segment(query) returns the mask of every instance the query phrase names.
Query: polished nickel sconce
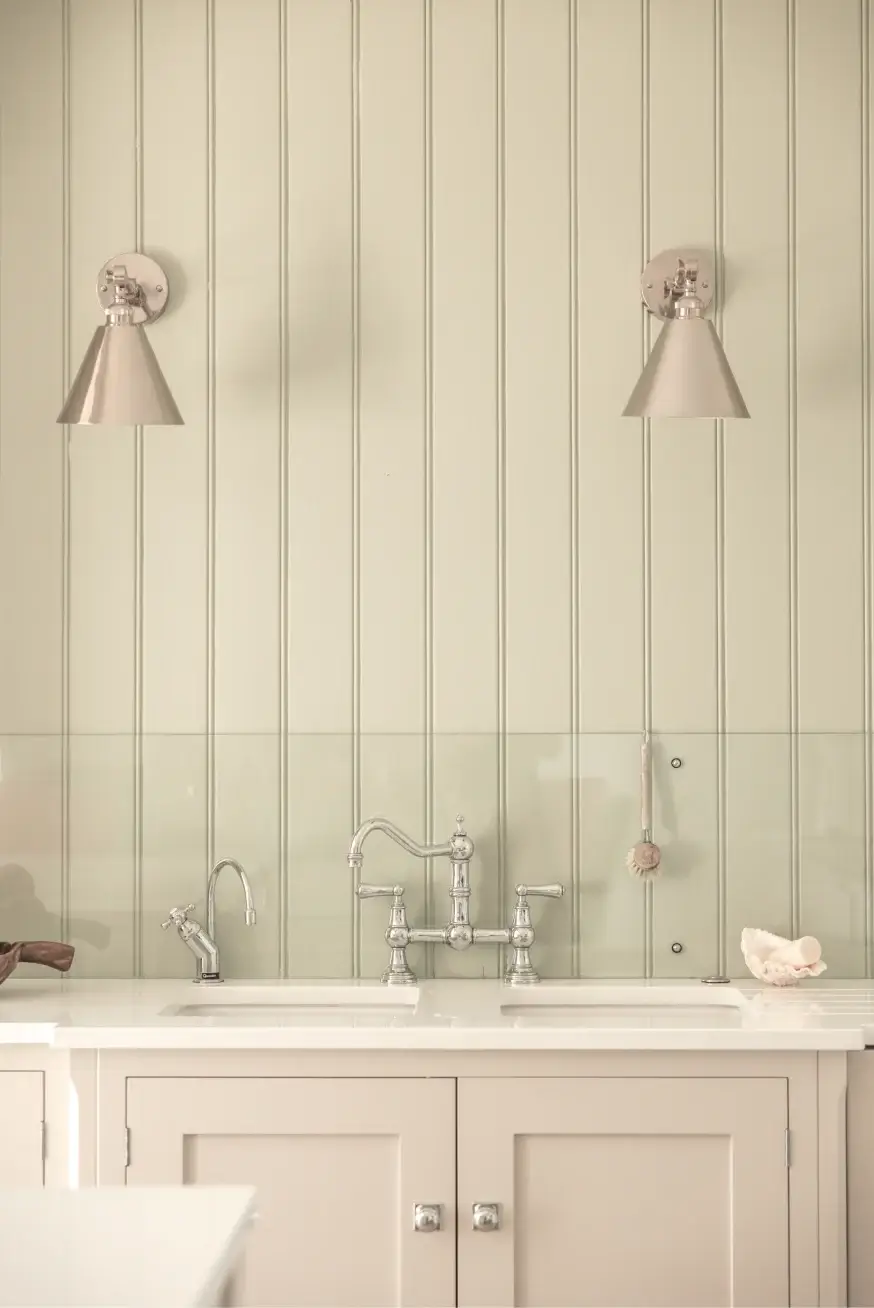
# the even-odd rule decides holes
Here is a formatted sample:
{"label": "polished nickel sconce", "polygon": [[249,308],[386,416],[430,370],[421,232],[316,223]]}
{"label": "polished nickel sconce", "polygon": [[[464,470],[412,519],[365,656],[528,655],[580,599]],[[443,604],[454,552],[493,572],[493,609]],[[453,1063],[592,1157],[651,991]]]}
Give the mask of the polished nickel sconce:
{"label": "polished nickel sconce", "polygon": [[713,324],[704,314],[713,297],[713,270],[708,257],[681,250],[668,250],[658,255],[648,263],[641,277],[642,297],[647,309],[663,322],[661,332],[622,415],[630,417],[746,418],[750,416]]}
{"label": "polished nickel sconce", "polygon": [[56,422],[63,424],[103,424],[125,426],[148,425],[179,425],[183,421],[143,327],[154,322],[162,315],[168,300],[168,278],[158,263],[141,253],[129,253],[112,258],[101,270],[97,282],[98,298],[107,315],[104,325],[97,328]]}

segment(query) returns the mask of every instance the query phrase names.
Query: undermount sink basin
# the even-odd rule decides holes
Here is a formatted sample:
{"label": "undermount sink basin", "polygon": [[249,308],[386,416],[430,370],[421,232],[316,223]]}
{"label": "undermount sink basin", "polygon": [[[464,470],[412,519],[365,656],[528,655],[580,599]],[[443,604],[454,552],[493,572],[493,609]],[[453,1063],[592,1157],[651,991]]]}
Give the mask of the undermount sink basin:
{"label": "undermount sink basin", "polygon": [[517,992],[501,1004],[502,1014],[528,1025],[546,1025],[613,1024],[649,1026],[658,1023],[693,1025],[696,1019],[706,1017],[708,1025],[738,1025],[747,1000],[732,986],[675,986],[616,985],[552,986],[548,985]]}
{"label": "undermount sink basin", "polygon": [[162,1012],[162,1016],[211,1021],[257,1022],[272,1025],[295,1019],[330,1019],[331,1015],[346,1018],[352,1015],[380,1023],[393,1016],[413,1014],[418,1000],[418,991],[415,986],[399,988],[345,985],[237,986],[221,985],[200,987],[189,1003],[169,1006]]}

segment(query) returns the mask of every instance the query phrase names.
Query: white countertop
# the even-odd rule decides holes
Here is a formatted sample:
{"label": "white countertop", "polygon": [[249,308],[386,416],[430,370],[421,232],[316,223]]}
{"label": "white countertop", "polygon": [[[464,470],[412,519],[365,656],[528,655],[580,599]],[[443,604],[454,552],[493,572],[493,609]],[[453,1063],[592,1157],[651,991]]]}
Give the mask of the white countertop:
{"label": "white countertop", "polygon": [[102,1187],[77,1190],[0,1190],[0,1304],[15,1308],[109,1308],[191,1308],[218,1303],[224,1283],[237,1265],[255,1208],[255,1191],[245,1187]]}
{"label": "white countertop", "polygon": [[874,981],[805,982],[788,990],[743,983],[713,987],[694,981],[544,981],[538,986],[514,989],[493,981],[423,981],[416,987],[385,987],[376,982],[229,982],[219,986],[196,986],[184,980],[11,980],[0,988],[0,1044],[41,1044],[56,1048],[376,1050],[859,1050],[874,1042]]}

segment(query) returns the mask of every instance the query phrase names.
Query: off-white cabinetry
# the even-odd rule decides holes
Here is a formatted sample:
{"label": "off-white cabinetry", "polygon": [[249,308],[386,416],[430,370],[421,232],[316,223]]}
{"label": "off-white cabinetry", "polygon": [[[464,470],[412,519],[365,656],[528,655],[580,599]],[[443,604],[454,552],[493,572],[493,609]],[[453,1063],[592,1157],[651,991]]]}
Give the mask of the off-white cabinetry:
{"label": "off-white cabinetry", "polygon": [[[257,1188],[259,1217],[248,1241],[243,1271],[235,1286],[237,1303],[259,1306],[381,1308],[395,1304],[439,1307],[455,1303],[455,1082],[450,1079],[343,1079],[263,1077],[134,1078],[127,1081],[127,1121],[130,1143],[127,1183],[251,1184]],[[442,1204],[443,1228],[427,1235],[415,1230],[412,1218],[415,1203]]]}
{"label": "off-white cabinetry", "polygon": [[[746,1305],[752,1308],[789,1304],[789,1201],[786,1158],[788,1080],[777,1077],[415,1077],[132,1077],[126,1081],[126,1120],[130,1138],[127,1183],[248,1183],[258,1189],[260,1217],[248,1248],[239,1302],[254,1305],[358,1306],[427,1305],[431,1308],[530,1305],[623,1305]],[[414,1205],[442,1204],[443,1226],[436,1234],[415,1231]],[[501,1225],[494,1231],[473,1230],[472,1211],[477,1203],[499,1204]]]}
{"label": "off-white cabinetry", "polygon": [[42,1186],[44,1182],[43,1137],[44,1107],[44,1079],[41,1071],[4,1071],[0,1072],[0,1187]]}
{"label": "off-white cabinetry", "polygon": [[874,1303],[874,1048],[850,1054],[848,1058],[847,1117],[848,1248],[848,1302],[852,1308],[871,1308]]}
{"label": "off-white cabinetry", "polygon": [[[613,1305],[679,1308],[734,1304],[751,1308],[789,1304],[788,1186],[786,1162],[787,1082],[782,1079],[605,1078],[461,1079],[458,1091],[458,1303],[468,1306],[598,1306]],[[466,1220],[474,1203],[483,1199],[502,1202],[502,1227],[485,1237]]]}

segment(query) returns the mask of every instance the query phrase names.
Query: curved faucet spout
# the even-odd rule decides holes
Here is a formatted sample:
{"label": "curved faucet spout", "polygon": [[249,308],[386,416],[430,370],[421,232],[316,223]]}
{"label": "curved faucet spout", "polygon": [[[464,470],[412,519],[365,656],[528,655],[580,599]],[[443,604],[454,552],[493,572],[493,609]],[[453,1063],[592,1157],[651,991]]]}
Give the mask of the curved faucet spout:
{"label": "curved faucet spout", "polygon": [[215,894],[218,877],[223,868],[230,867],[235,871],[242,885],[245,897],[245,921],[247,926],[255,925],[256,919],[256,914],[251,886],[247,874],[241,864],[233,859],[227,858],[218,862],[212,870],[209,877],[207,893],[207,931],[210,937],[215,940]]}
{"label": "curved faucet spout", "polygon": [[364,841],[374,831],[381,831],[412,855],[421,858],[448,856],[452,853],[452,842],[433,845],[420,844],[401,830],[397,825],[385,818],[375,817],[363,822],[353,836],[347,857],[349,865],[353,869],[361,866],[363,859],[362,849]]}

